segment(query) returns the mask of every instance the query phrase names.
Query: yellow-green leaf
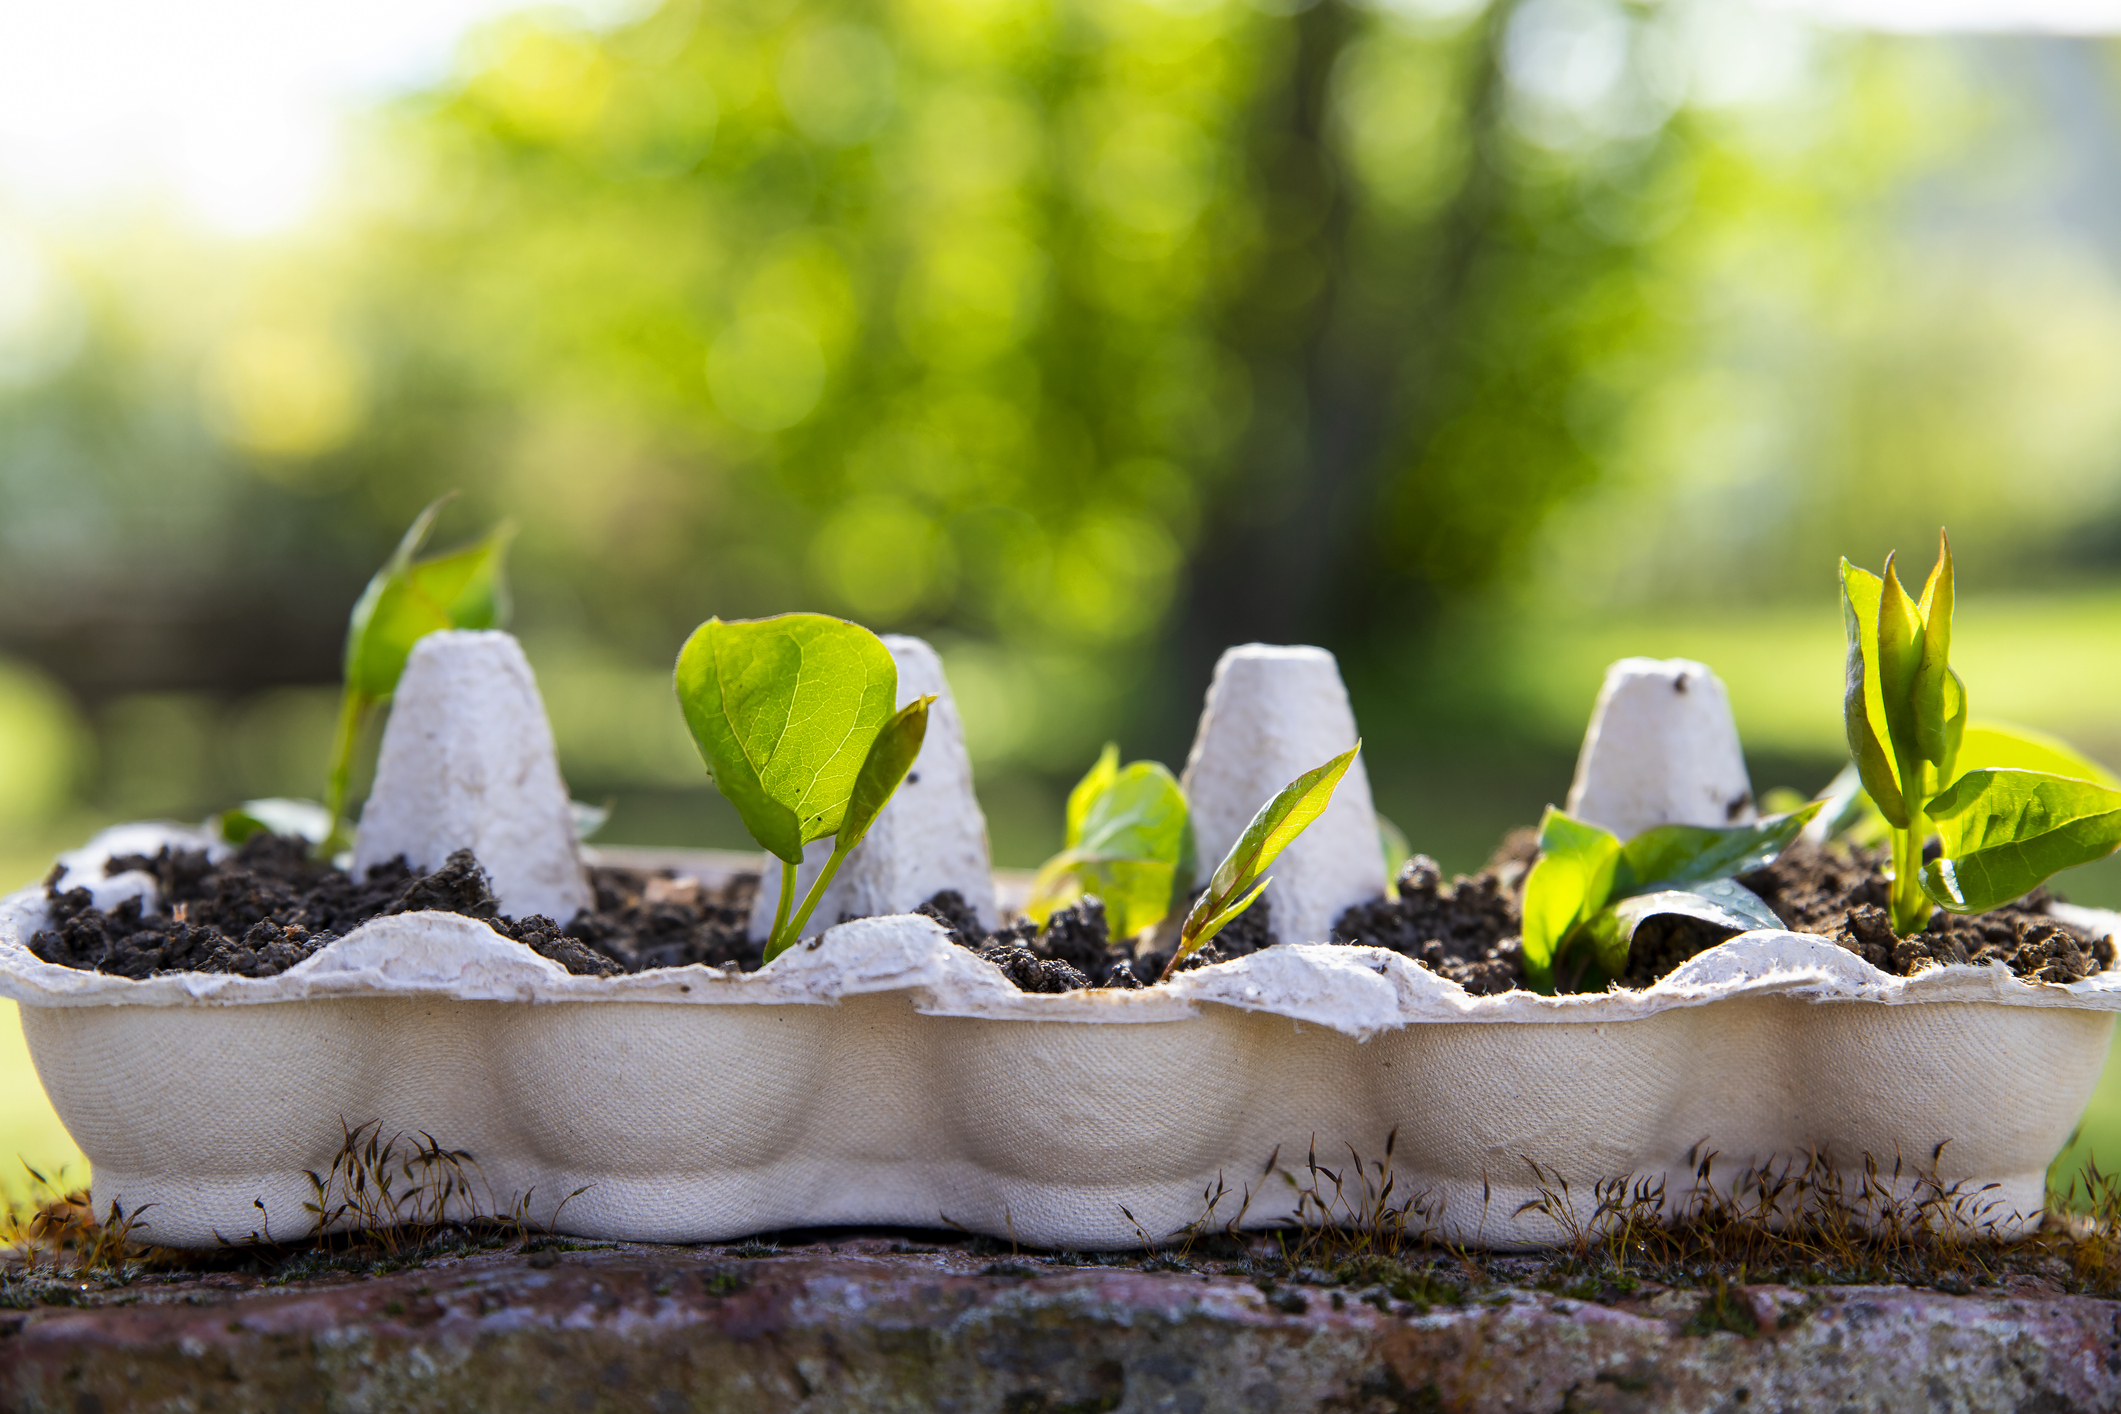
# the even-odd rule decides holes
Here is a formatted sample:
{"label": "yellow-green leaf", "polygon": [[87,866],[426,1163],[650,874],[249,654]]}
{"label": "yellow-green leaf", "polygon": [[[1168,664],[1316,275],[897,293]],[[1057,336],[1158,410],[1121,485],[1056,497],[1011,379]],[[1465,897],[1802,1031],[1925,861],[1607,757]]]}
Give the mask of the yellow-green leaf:
{"label": "yellow-green leaf", "polygon": [[1904,796],[1919,792],[1918,765],[1923,734],[1916,688],[1921,669],[1924,634],[1915,603],[1907,595],[1898,578],[1893,555],[1889,554],[1884,568],[1878,620],[1877,656],[1880,693],[1887,730],[1887,744],[1893,757]]}
{"label": "yellow-green leaf", "polygon": [[2103,785],[2121,788],[2121,779],[2101,764],[2082,755],[2056,737],[2031,729],[1988,720],[1967,724],[1959,753],[1960,774],[1981,769],[2009,768],[2026,770],[2091,781]]}
{"label": "yellow-green leaf", "polygon": [[1160,763],[1143,761],[1107,771],[1107,762],[1116,762],[1117,749],[1110,747],[1071,797],[1069,847],[1041,868],[1024,912],[1042,927],[1052,912],[1088,892],[1103,900],[1112,937],[1130,937],[1164,919],[1172,905],[1174,879],[1186,844],[1188,809],[1177,782]]}
{"label": "yellow-green leaf", "polygon": [[1841,562],[1842,599],[1847,646],[1844,701],[1844,723],[1850,750],[1867,794],[1882,816],[1896,828],[1906,828],[1908,821],[1894,762],[1883,741],[1884,715],[1877,662],[1877,642],[1883,584],[1879,577],[1851,564],[1844,558]]}
{"label": "yellow-green leaf", "polygon": [[1537,991],[1552,992],[1552,968],[1579,926],[1603,908],[1610,895],[1622,847],[1618,838],[1600,827],[1574,818],[1550,806],[1542,820],[1539,856],[1527,876],[1522,913],[1522,942],[1528,986]]}
{"label": "yellow-green leaf", "polygon": [[1239,839],[1212,874],[1209,884],[1182,922],[1178,945],[1164,971],[1165,977],[1183,959],[1200,948],[1264,891],[1263,870],[1329,806],[1333,792],[1360,750],[1360,741],[1354,747],[1296,779],[1260,808]]}
{"label": "yellow-green leaf", "polygon": [[888,719],[878,731],[857,774],[835,841],[835,847],[843,853],[852,851],[874,823],[900,785],[918,755],[924,740],[929,711],[936,698],[932,695],[917,698]]}
{"label": "yellow-green leaf", "polygon": [[1956,707],[1963,721],[1965,692],[1948,665],[1954,603],[1954,568],[1948,537],[1940,528],[1938,560],[1927,578],[1917,611],[1920,627],[1918,661],[1912,691],[1913,720],[1916,731],[1915,744],[1921,756],[1939,768],[1938,779],[1943,781],[1953,753],[1948,735],[1954,704],[1950,699],[1956,691]]}
{"label": "yellow-green leaf", "polygon": [[429,505],[410,527],[383,568],[370,581],[351,614],[344,658],[346,688],[363,701],[376,701],[392,695],[414,644],[431,632],[453,629],[484,629],[504,625],[509,607],[503,568],[513,529],[504,523],[483,539],[456,552],[423,561],[413,559],[447,498]]}

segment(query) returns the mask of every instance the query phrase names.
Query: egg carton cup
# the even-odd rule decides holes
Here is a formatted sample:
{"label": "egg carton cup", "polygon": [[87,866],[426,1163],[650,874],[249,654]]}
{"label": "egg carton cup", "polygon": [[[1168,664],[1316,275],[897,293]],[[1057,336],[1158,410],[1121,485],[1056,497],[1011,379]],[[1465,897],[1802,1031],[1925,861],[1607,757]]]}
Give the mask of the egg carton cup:
{"label": "egg carton cup", "polygon": [[[924,916],[888,916],[840,924],[753,974],[696,965],[604,978],[575,976],[468,917],[426,911],[374,919],[273,978],[185,973],[135,980],[44,964],[26,946],[49,912],[41,888],[0,899],[0,993],[17,1001],[35,1066],[60,1116],[93,1165],[93,1201],[137,1215],[143,1239],[183,1247],[307,1236],[318,1221],[307,1209],[352,1129],[419,1137],[471,1156],[480,1187],[450,1210],[509,1213],[585,1238],[695,1243],[818,1225],[949,1226],[1059,1250],[1132,1248],[1199,1224],[1261,1228],[1305,1217],[1306,1157],[1389,1169],[1439,1238],[1503,1249],[1549,1245],[1588,1218],[1596,1182],[1629,1175],[1686,1192],[1707,1149],[1724,1172],[1827,1158],[1971,1191],[2005,1232],[2037,1220],[2047,1168],[2076,1125],[2106,1059],[2121,971],[2066,985],[2025,983],[2000,966],[1946,966],[1898,979],[1818,936],[1759,930],[1711,949],[1645,990],[1550,998],[1522,992],[1483,997],[1380,948],[1295,943],[1185,973],[1153,989],[1026,995]],[[106,905],[155,887],[143,873],[101,877],[110,854],[217,845],[175,826],[124,826],[63,861]],[[2065,920],[2112,931],[2121,916],[2057,906]],[[694,856],[690,874],[716,884],[731,866]]]}

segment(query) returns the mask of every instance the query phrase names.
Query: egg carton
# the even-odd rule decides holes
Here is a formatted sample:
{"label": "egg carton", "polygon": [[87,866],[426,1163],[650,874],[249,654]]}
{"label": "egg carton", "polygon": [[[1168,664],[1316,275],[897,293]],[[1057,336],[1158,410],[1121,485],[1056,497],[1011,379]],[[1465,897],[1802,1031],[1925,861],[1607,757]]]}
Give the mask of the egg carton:
{"label": "egg carton", "polygon": [[[449,1152],[465,1183],[439,1200],[450,1217],[503,1214],[586,1238],[698,1243],[816,1225],[948,1227],[1059,1250],[1125,1249],[1196,1230],[1378,1218],[1375,1198],[1440,1239],[1503,1249],[1550,1245],[1593,1219],[1598,1183],[1623,1177],[1686,1193],[1709,1152],[1724,1175],[1817,1162],[1879,1169],[1884,1190],[1967,1194],[1978,1219],[2008,1233],[2038,1220],[2047,1168],[2076,1126],[2104,1064],[2121,993],[2121,971],[2067,984],[2026,983],[2001,966],[1946,966],[1896,978],[1816,935],[1758,930],[1705,951],[1647,989],[1572,996],[1476,995],[1388,950],[1326,943],[1318,920],[1383,888],[1366,782],[1354,771],[1327,819],[1277,869],[1291,941],[1145,989],[1027,995],[926,917],[899,911],[836,925],[752,974],[696,965],[602,978],[576,976],[471,918],[427,911],[375,918],[276,977],[175,973],[138,980],[45,964],[27,946],[49,913],[41,887],[0,899],[0,994],[16,999],[39,1078],[93,1167],[93,1202],[136,1215],[143,1239],[186,1247],[306,1237],[320,1222],[353,1223],[329,1189],[351,1132]],[[1353,741],[1353,721],[1329,658],[1315,650],[1241,650],[1222,667],[1186,777],[1209,856],[1243,825],[1242,803]],[[416,652],[385,745],[376,794],[454,782],[414,818],[430,837],[397,851],[426,866],[455,842],[499,838],[481,820],[560,817],[521,792],[561,790],[547,738],[503,751],[458,735],[464,714],[422,707],[423,656],[484,652],[534,696],[526,664],[498,634]],[[1587,759],[1571,804],[1623,780],[1627,828],[1750,810],[1742,764],[1704,787],[1687,732],[1730,730],[1720,684],[1697,664],[1622,664],[1592,733],[1646,758],[1632,773]],[[957,792],[895,800],[872,832],[894,864],[851,871],[870,899],[905,909],[940,881],[1006,903],[1012,882],[923,851],[922,832],[941,820],[961,846],[971,773],[926,753],[963,753],[950,713],[914,771]],[[130,894],[156,905],[149,876],[104,871],[112,855],[225,847],[197,831],[155,824],[119,827],[62,861],[105,907]],[[1694,685],[1645,697],[1661,728],[1623,731],[1612,717],[1643,677]],[[672,852],[647,858],[717,886],[745,861]],[[2063,920],[2113,934],[2121,916],[2055,906]],[[524,889],[551,889],[550,845]]]}

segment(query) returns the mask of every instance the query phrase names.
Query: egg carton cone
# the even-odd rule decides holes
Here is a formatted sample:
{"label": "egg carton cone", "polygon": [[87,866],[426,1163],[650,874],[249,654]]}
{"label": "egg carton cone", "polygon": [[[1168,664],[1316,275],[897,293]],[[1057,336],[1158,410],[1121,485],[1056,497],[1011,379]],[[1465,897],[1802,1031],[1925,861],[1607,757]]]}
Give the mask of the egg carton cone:
{"label": "egg carton cone", "polygon": [[495,631],[444,631],[427,635],[414,646],[401,677],[381,745],[375,781],[361,816],[352,857],[356,876],[400,856],[417,872],[432,872],[455,850],[471,849],[487,870],[501,912],[514,918],[540,914],[563,924],[593,904],[547,717],[529,663],[513,636]]}
{"label": "egg carton cone", "polygon": [[[1239,839],[1260,808],[1293,780],[1357,745],[1355,717],[1333,655],[1320,647],[1250,644],[1228,649],[1217,664],[1181,782],[1190,810],[1198,851],[1196,881],[1203,882]],[[1359,754],[1339,783],[1326,810],[1273,863],[1266,895],[1271,933],[1280,942],[1325,942],[1343,911],[1382,897],[1387,879],[1366,768]]]}

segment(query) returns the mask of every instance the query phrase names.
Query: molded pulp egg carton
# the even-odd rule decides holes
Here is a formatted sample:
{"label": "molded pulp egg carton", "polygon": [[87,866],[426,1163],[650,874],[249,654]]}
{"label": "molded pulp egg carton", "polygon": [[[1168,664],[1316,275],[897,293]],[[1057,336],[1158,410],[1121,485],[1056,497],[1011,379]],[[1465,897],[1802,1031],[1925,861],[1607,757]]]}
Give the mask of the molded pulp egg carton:
{"label": "molded pulp egg carton", "polygon": [[[828,893],[817,917],[862,913],[749,975],[695,965],[603,979],[574,976],[473,919],[431,911],[375,919],[275,978],[189,973],[134,980],[43,964],[25,946],[47,915],[41,888],[0,900],[0,992],[17,1000],[40,1078],[93,1167],[93,1201],[139,1215],[142,1238],[184,1247],[308,1235],[315,1189],[354,1126],[421,1136],[473,1157],[479,1186],[451,1211],[512,1212],[580,1237],[691,1242],[817,1225],[954,1226],[1045,1247],[1117,1249],[1176,1232],[1205,1216],[1260,1227],[1297,1217],[1307,1155],[1384,1163],[1438,1236],[1495,1247],[1535,1246],[1564,1236],[1530,1165],[1586,1219],[1597,1181],[1631,1175],[1686,1192],[1707,1149],[1725,1173],[1825,1156],[1972,1190],[2006,1229],[2038,1216],[2046,1170],[2077,1122],[2106,1058],[2121,973],[2064,985],[2025,984],[1997,965],[1889,977],[1823,938],[1766,930],[1731,939],[1644,991],[1548,998],[1519,992],[1481,998],[1387,950],[1293,942],[1142,990],[1026,995],[910,907],[955,887],[992,923],[998,905],[956,714],[944,695],[912,777]],[[551,745],[526,662],[504,634],[444,634],[422,642],[400,687],[357,860],[404,854],[422,868],[469,844],[489,867],[506,913],[556,912],[585,898]],[[1570,803],[1623,835],[1666,820],[1720,824],[1750,815],[1750,796],[1720,682],[1697,664],[1627,660],[1607,680]],[[1252,646],[1225,655],[1185,774],[1204,857],[1211,866],[1274,788],[1354,742],[1354,721],[1329,654]],[[1329,811],[1278,863],[1269,897],[1278,936],[1314,939],[1384,885],[1367,780],[1358,761]],[[103,877],[111,854],[218,845],[172,825],[111,830],[64,861],[105,906],[154,886],[139,873]],[[926,644],[892,638],[902,697],[947,689]],[[691,856],[692,872],[716,883],[735,867],[730,857]],[[2116,916],[2057,908],[2070,921],[2109,928]]]}

